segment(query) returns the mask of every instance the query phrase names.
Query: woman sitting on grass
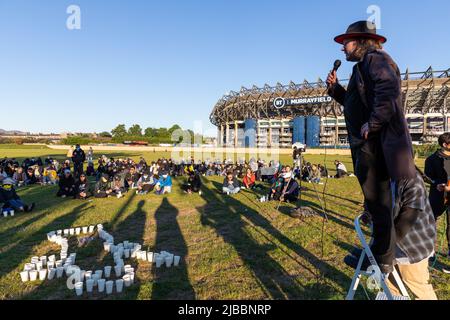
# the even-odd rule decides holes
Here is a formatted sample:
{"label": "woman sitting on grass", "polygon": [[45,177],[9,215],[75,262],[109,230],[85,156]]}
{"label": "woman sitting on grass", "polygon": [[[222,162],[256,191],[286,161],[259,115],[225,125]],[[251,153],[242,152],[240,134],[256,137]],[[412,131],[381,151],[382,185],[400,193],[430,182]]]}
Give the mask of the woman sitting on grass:
{"label": "woman sitting on grass", "polygon": [[97,182],[95,186],[94,195],[95,198],[105,198],[110,197],[113,191],[110,186],[109,175],[105,173],[101,175],[101,177]]}
{"label": "woman sitting on grass", "polygon": [[240,189],[240,184],[238,180],[234,176],[232,172],[228,172],[224,180],[222,189],[223,193],[230,194],[235,194],[239,193]]}
{"label": "woman sitting on grass", "polygon": [[196,193],[196,192],[200,193],[201,186],[202,184],[200,176],[198,172],[194,171],[190,171],[187,183],[183,187],[184,192],[189,194]]}
{"label": "woman sitting on grass", "polygon": [[85,173],[81,173],[77,181],[75,183],[75,193],[74,198],[77,199],[86,199],[92,196],[91,188],[90,187],[89,182]]}
{"label": "woman sitting on grass", "polygon": [[137,189],[136,194],[146,194],[154,189],[156,182],[153,176],[154,175],[151,175],[149,171],[151,169],[145,169],[142,175],[139,179],[137,183]]}
{"label": "woman sitting on grass", "polygon": [[14,184],[15,184],[14,180],[8,177],[8,178],[3,179],[2,183],[2,187],[0,189],[0,203],[4,203],[2,210],[3,211],[9,210],[13,210],[23,212],[29,212],[33,210],[35,206],[34,202],[30,205],[26,205],[17,194],[14,188]]}

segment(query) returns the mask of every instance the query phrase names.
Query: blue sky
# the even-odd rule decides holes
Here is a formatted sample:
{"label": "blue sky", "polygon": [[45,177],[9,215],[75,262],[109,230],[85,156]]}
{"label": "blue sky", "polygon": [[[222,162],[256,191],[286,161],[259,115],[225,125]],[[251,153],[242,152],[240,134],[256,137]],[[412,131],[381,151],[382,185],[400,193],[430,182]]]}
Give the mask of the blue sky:
{"label": "blue sky", "polygon": [[[35,0],[0,0],[0,97],[1,115],[0,128],[35,132],[96,131],[108,131],[120,123],[130,124],[139,123],[143,128],[169,126],[176,123],[187,129],[194,127],[194,121],[202,121],[204,130],[214,128],[209,122],[209,115],[216,101],[229,90],[239,90],[241,86],[246,86],[294,82],[315,81],[319,76],[324,78],[336,58],[343,58],[340,47],[332,41],[334,36],[343,32],[351,22],[368,18],[367,9],[370,4],[378,5],[381,10],[381,33],[389,38],[386,49],[398,63],[402,70],[421,71],[432,65],[436,70],[450,68],[450,48],[448,18],[450,2],[446,0],[414,1],[355,1],[221,0],[197,1]],[[66,29],[67,7],[76,3],[81,9],[81,30]],[[339,72],[340,78],[347,78],[352,66],[345,61]]]}

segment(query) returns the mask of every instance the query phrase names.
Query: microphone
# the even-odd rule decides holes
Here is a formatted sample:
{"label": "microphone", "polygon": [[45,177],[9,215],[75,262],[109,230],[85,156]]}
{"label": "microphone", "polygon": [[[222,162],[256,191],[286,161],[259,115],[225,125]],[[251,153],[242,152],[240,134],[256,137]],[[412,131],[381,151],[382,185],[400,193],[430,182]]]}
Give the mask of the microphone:
{"label": "microphone", "polygon": [[[342,62],[340,61],[342,60],[337,59],[339,60],[335,60],[333,67],[333,71],[332,69],[331,73],[336,72],[337,72],[337,71],[340,67]],[[329,84],[328,87],[330,87]]]}
{"label": "microphone", "polygon": [[334,62],[333,71],[333,72],[338,70],[340,67],[342,62],[340,61],[342,60],[337,60]]}

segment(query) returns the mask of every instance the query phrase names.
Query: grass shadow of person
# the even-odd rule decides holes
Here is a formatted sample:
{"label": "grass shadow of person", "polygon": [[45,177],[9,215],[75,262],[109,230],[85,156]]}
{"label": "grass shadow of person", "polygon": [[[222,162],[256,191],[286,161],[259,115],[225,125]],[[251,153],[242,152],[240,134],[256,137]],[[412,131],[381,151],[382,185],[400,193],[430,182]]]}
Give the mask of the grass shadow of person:
{"label": "grass shadow of person", "polygon": [[160,205],[155,212],[156,227],[155,252],[164,250],[181,257],[179,266],[167,268],[164,265],[159,268],[154,267],[154,280],[151,293],[151,299],[180,299],[191,300],[196,298],[195,292],[190,282],[186,264],[183,258],[187,256],[188,252],[188,248],[177,219],[179,213],[178,209],[171,204],[166,196],[164,197]]}

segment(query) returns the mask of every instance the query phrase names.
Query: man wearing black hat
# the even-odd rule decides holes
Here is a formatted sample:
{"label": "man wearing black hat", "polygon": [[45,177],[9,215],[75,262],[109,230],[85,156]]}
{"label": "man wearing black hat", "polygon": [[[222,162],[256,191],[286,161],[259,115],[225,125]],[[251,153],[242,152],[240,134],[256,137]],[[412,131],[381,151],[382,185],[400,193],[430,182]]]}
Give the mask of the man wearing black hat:
{"label": "man wearing black hat", "polygon": [[78,178],[83,171],[83,164],[86,158],[84,150],[82,149],[81,148],[79,144],[77,144],[75,149],[72,154],[72,160],[74,164],[74,173],[76,178]]}
{"label": "man wearing black hat", "polygon": [[376,33],[376,27],[373,23],[366,21],[359,21],[349,26],[346,33],[336,37],[335,41],[342,45],[347,61],[355,62],[352,76],[346,90],[339,84],[336,75],[336,71],[332,71],[328,76],[327,81],[330,96],[343,106],[355,170],[364,195],[366,208],[372,214],[374,243],[371,248],[382,272],[387,273],[392,271],[395,247],[395,231],[393,221],[391,187],[397,182],[403,179],[411,179],[415,177],[415,168],[413,158],[412,144],[403,110],[400,72],[395,62],[382,48],[382,44],[386,42],[386,38]]}

